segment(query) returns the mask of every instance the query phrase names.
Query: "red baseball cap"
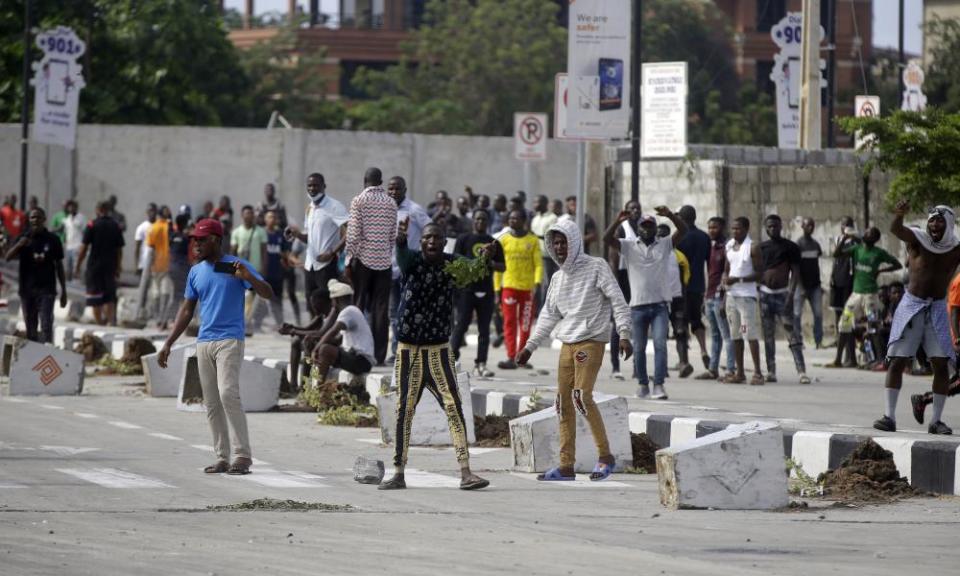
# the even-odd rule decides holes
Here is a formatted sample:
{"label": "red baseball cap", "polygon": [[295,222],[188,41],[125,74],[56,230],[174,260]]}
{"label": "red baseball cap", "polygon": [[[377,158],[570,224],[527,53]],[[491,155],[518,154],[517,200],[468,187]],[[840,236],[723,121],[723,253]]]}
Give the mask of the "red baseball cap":
{"label": "red baseball cap", "polygon": [[223,237],[224,234],[222,225],[218,220],[210,218],[205,218],[198,221],[190,235],[192,237],[199,238],[213,235]]}

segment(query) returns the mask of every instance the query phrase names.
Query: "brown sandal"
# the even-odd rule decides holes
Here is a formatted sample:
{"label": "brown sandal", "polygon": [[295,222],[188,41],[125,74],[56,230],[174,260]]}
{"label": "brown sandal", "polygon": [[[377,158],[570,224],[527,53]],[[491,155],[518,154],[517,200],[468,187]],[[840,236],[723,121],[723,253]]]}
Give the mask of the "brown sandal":
{"label": "brown sandal", "polygon": [[224,473],[228,472],[229,468],[228,461],[220,460],[216,463],[205,467],[203,471],[208,474],[215,474]]}
{"label": "brown sandal", "polygon": [[230,466],[226,473],[230,475],[243,475],[250,474],[250,466],[252,465],[252,461],[247,458],[236,458]]}
{"label": "brown sandal", "polygon": [[745,377],[738,376],[734,373],[728,373],[723,379],[724,384],[742,384],[746,383]]}
{"label": "brown sandal", "polygon": [[761,386],[765,384],[765,380],[763,374],[756,372],[750,382],[750,386]]}

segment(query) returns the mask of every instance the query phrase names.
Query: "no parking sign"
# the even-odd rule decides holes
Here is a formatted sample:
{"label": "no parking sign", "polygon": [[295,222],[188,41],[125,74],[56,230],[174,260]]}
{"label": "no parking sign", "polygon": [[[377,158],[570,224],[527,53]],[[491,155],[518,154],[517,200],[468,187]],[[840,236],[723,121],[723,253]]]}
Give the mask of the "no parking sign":
{"label": "no parking sign", "polygon": [[547,119],[547,114],[531,113],[514,113],[515,158],[522,161],[546,161]]}

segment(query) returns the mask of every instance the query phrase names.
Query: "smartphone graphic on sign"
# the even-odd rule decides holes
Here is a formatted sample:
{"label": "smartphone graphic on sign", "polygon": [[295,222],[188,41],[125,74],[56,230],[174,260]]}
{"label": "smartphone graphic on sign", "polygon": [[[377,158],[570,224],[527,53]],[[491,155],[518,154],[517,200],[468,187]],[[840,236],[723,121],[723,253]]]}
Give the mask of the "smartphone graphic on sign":
{"label": "smartphone graphic on sign", "polygon": [[610,110],[616,110],[622,108],[623,76],[623,60],[619,59],[601,58],[599,62],[600,95],[599,104],[599,111]]}
{"label": "smartphone graphic on sign", "polygon": [[69,76],[69,63],[63,60],[51,59],[47,64],[44,72],[47,76],[46,93],[45,97],[48,104],[65,105],[67,100],[67,85],[65,81]]}

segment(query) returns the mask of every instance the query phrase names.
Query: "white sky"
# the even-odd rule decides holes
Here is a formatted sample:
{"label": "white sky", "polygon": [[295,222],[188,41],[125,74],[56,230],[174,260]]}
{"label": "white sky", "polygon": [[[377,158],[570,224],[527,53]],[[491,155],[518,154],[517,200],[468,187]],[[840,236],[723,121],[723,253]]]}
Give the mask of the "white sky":
{"label": "white sky", "polygon": [[[874,17],[873,21],[875,46],[896,47],[898,38],[898,0],[873,0]],[[922,48],[922,35],[920,29],[922,21],[922,12],[923,0],[905,0],[905,51],[919,54]],[[259,13],[275,11],[286,12],[287,0],[254,0],[255,12]],[[320,0],[321,12],[332,13],[338,11],[339,0]],[[225,4],[229,8],[235,8],[242,11],[244,4],[244,0],[226,0]],[[309,4],[307,0],[298,0],[298,4],[306,9]]]}

